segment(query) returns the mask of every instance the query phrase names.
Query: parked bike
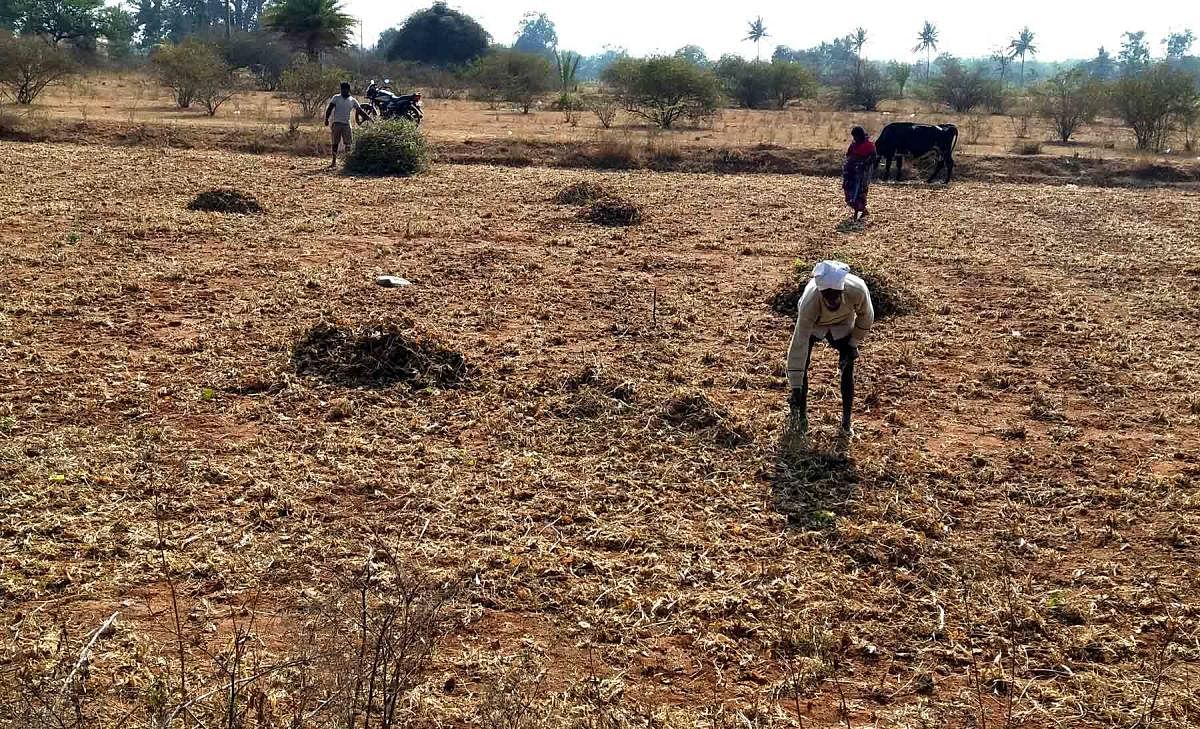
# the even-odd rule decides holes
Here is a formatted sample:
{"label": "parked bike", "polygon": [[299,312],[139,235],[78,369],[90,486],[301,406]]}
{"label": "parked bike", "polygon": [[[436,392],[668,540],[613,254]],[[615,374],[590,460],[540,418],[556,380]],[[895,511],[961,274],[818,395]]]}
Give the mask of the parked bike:
{"label": "parked bike", "polygon": [[390,119],[407,119],[419,126],[423,118],[422,94],[418,93],[400,95],[393,92],[390,88],[390,79],[384,79],[381,86],[372,79],[369,84],[366,94],[368,104],[364,105],[364,110],[371,118]]}

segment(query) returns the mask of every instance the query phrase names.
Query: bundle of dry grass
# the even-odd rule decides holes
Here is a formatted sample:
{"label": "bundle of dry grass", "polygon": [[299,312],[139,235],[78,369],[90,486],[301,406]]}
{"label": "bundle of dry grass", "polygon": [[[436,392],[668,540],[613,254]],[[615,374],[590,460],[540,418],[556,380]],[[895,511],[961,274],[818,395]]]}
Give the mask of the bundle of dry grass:
{"label": "bundle of dry grass", "polygon": [[265,211],[253,195],[231,188],[218,188],[202,192],[186,206],[191,210],[232,214],[259,214]]}
{"label": "bundle of dry grass", "polygon": [[612,227],[631,226],[642,222],[643,214],[641,207],[630,200],[617,196],[609,196],[596,201],[588,208],[581,212],[581,216],[595,224]]}
{"label": "bundle of dry grass", "polygon": [[663,417],[668,423],[684,431],[708,434],[715,441],[723,445],[734,446],[749,442],[752,438],[748,431],[725,407],[715,403],[702,391],[681,391],[676,392],[663,404]]}
{"label": "bundle of dry grass", "polygon": [[559,191],[553,199],[555,203],[562,205],[586,205],[611,196],[611,192],[604,186],[598,183],[589,181],[583,181],[568,186]]}
{"label": "bundle of dry grass", "polygon": [[349,327],[323,321],[309,329],[295,344],[292,351],[292,361],[297,373],[315,377],[331,384],[346,386],[385,386],[400,382],[406,383],[414,388],[435,387],[449,388],[463,384],[475,371],[459,352],[445,347],[429,334],[416,331],[410,326],[388,321],[370,325]]}
{"label": "bundle of dry grass", "polygon": [[[865,263],[862,258],[835,254],[834,259],[849,263],[851,272],[863,279],[870,291],[876,319],[881,319],[913,313],[916,309],[915,297],[883,263],[873,260]],[[808,281],[812,262],[796,260],[789,278],[779,284],[768,299],[768,304],[773,312],[795,318],[798,302]]]}

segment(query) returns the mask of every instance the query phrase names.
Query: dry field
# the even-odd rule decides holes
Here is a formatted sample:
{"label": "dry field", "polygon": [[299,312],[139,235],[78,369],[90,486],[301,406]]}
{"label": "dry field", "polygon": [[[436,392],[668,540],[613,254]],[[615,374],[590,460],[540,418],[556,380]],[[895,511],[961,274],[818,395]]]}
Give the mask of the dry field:
{"label": "dry field", "polygon": [[[419,180],[356,179],[325,172],[316,160],[192,151],[0,143],[12,174],[0,194],[0,709],[3,726],[346,726],[362,703],[362,652],[388,657],[396,691],[369,702],[399,725],[505,727],[1061,726],[1182,728],[1200,725],[1200,308],[1200,195],[1183,192],[987,184],[875,186],[871,226],[847,231],[835,182],[812,177],[611,173],[444,165]],[[856,438],[835,442],[834,357],[826,347],[814,353],[813,434],[787,433],[782,362],[791,326],[766,303],[793,263],[834,255],[862,260],[906,289],[916,311],[881,321],[862,352]],[[292,348],[317,323],[371,327],[390,320],[466,358],[458,386],[356,385],[297,371]],[[645,206],[645,222],[625,230],[594,227],[549,199],[567,183],[596,179]],[[198,190],[226,184],[257,195],[267,213],[235,217],[185,209]],[[413,287],[383,290],[372,282],[380,272],[408,277]]]}
{"label": "dry field", "polygon": [[[778,146],[802,149],[842,149],[848,144],[850,126],[861,123],[875,134],[890,121],[916,120],[960,125],[960,147],[967,155],[1008,155],[1020,141],[1043,141],[1043,155],[1102,159],[1143,157],[1134,150],[1132,133],[1117,122],[1108,118],[1084,127],[1069,146],[1056,143],[1052,132],[1039,118],[1022,115],[955,114],[932,111],[919,102],[908,100],[887,102],[880,113],[855,113],[828,111],[815,103],[782,111],[721,110],[710,126],[700,129],[681,129],[662,132],[648,130],[638,118],[622,114],[612,129],[604,130],[591,112],[583,112],[571,123],[560,113],[547,109],[526,115],[480,102],[426,99],[428,125],[424,128],[433,141],[444,143],[514,141],[569,143],[605,141],[644,144],[649,140],[666,148]],[[185,129],[242,128],[274,133],[288,126],[295,108],[276,94],[254,91],[240,93],[210,117],[200,109],[180,110],[175,106],[171,92],[144,74],[132,73],[118,76],[102,74],[83,76],[68,84],[48,90],[31,112],[36,117],[45,119],[178,125]],[[1194,161],[1195,154],[1185,154],[1177,144],[1177,154],[1164,156],[1179,161]],[[10,106],[9,113],[26,114],[28,110]]]}

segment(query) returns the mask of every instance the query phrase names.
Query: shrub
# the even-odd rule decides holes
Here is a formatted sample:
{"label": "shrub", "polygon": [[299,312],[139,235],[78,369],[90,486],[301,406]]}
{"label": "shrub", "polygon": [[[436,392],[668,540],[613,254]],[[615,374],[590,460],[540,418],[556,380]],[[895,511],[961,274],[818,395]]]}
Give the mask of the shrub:
{"label": "shrub", "polygon": [[346,172],[373,175],[392,175],[409,176],[426,171],[430,163],[430,150],[427,142],[415,124],[407,120],[387,120],[376,122],[360,129],[355,136],[352,148],[346,158],[345,167]]}
{"label": "shrub", "polygon": [[216,47],[195,39],[188,39],[177,45],[167,45],[159,48],[151,56],[150,61],[160,81],[173,91],[177,105],[181,108],[188,108],[197,100],[204,102],[210,114],[215,114],[216,108],[232,94],[232,71]]}
{"label": "shrub", "polygon": [[790,101],[810,98],[816,95],[817,87],[816,81],[811,72],[799,63],[776,59],[770,65],[770,82],[769,87],[770,93],[777,107],[782,110]]}
{"label": "shrub", "polygon": [[696,121],[707,119],[715,113],[720,97],[717,78],[710,72],[697,67],[684,59],[673,57],[655,57],[646,59],[620,58],[604,72],[604,80],[611,85],[625,109],[664,129],[670,128],[681,119],[686,118]]}
{"label": "shrub", "polygon": [[608,129],[612,127],[620,107],[619,103],[612,97],[607,95],[597,95],[588,100],[587,105],[596,116],[599,122],[603,128]]}
{"label": "shrub", "polygon": [[872,64],[865,64],[851,73],[837,88],[837,104],[841,109],[873,111],[877,109],[879,104],[891,94],[892,88],[890,81]]}
{"label": "shrub", "polygon": [[1041,154],[1042,150],[1042,142],[1034,140],[1019,140],[1012,145],[1010,150],[1013,154],[1025,156],[1031,156]]}
{"label": "shrub", "polygon": [[1103,101],[1103,92],[1100,85],[1080,69],[1071,69],[1057,74],[1036,88],[1033,93],[1036,108],[1040,116],[1048,120],[1061,142],[1066,143],[1080,126],[1093,120],[1100,109]]}
{"label": "shrub", "polygon": [[501,49],[493,52],[478,61],[472,74],[477,85],[492,99],[499,99],[518,105],[524,113],[528,113],[536,100],[552,88],[553,78],[549,62],[543,56],[506,49]]}
{"label": "shrub", "polygon": [[15,38],[6,32],[0,31],[0,86],[18,104],[29,105],[50,85],[60,82],[75,71],[75,64],[67,51],[35,37],[23,37]]}
{"label": "shrub", "polygon": [[1115,111],[1134,132],[1138,149],[1159,151],[1165,147],[1173,127],[1178,121],[1187,117],[1196,104],[1199,96],[1196,82],[1187,72],[1174,68],[1166,63],[1160,63],[1146,70],[1129,75],[1117,81],[1112,89],[1111,96]]}
{"label": "shrub", "polygon": [[1002,88],[998,82],[989,78],[982,67],[968,71],[957,59],[949,58],[942,65],[942,73],[931,81],[928,92],[932,101],[946,105],[954,112],[966,113],[986,104],[996,96],[1002,94]]}
{"label": "shrub", "polygon": [[243,32],[232,34],[230,38],[217,37],[212,39],[219,48],[227,64],[235,69],[247,69],[255,76],[259,88],[266,91],[278,91],[284,73],[292,65],[295,55],[291,49],[274,34],[263,32]]}
{"label": "shrub", "polygon": [[333,69],[323,69],[319,64],[305,63],[289,69],[283,73],[280,83],[280,87],[286,97],[297,105],[303,118],[310,119],[314,117],[336,91],[343,77],[342,73]]}

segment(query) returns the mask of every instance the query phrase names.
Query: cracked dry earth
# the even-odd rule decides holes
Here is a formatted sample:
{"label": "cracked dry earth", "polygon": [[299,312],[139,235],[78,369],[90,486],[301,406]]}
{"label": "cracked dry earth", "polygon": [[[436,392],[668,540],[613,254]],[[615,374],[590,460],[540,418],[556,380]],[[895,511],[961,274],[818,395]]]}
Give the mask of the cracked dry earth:
{"label": "cracked dry earth", "polygon": [[[81,716],[94,726],[149,725],[156,708],[181,702],[172,656],[186,642],[192,691],[221,684],[214,657],[234,634],[259,666],[284,665],[314,604],[343,590],[388,553],[395,569],[449,595],[434,651],[404,695],[405,721],[424,726],[496,725],[497,695],[521,697],[531,725],[678,726],[1194,726],[1200,722],[1200,336],[1200,194],[973,183],[941,187],[875,185],[870,226],[847,231],[836,181],[794,176],[717,176],[441,166],[419,180],[357,179],[325,172],[312,160],[222,153],[4,143],[11,170],[0,196],[0,604],[6,627],[0,668],[8,717],[31,716],[28,686],[115,612],[119,618],[94,641]],[[814,351],[813,432],[806,439],[787,430],[782,362],[792,323],[767,305],[794,262],[837,256],[865,262],[906,291],[916,311],[881,321],[862,351],[855,439],[835,442],[835,357],[827,347]],[[291,347],[319,321],[360,328],[396,321],[460,354],[473,368],[465,384],[446,389],[394,384],[348,386],[295,371]],[[594,227],[550,198],[577,181],[594,180],[643,206],[645,221],[628,229]],[[283,726],[305,688],[283,669],[243,685],[261,698],[242,726]],[[217,186],[253,193],[266,213],[242,216],[187,211],[196,192]],[[414,286],[384,290],[372,282],[379,273],[406,277]]]}

